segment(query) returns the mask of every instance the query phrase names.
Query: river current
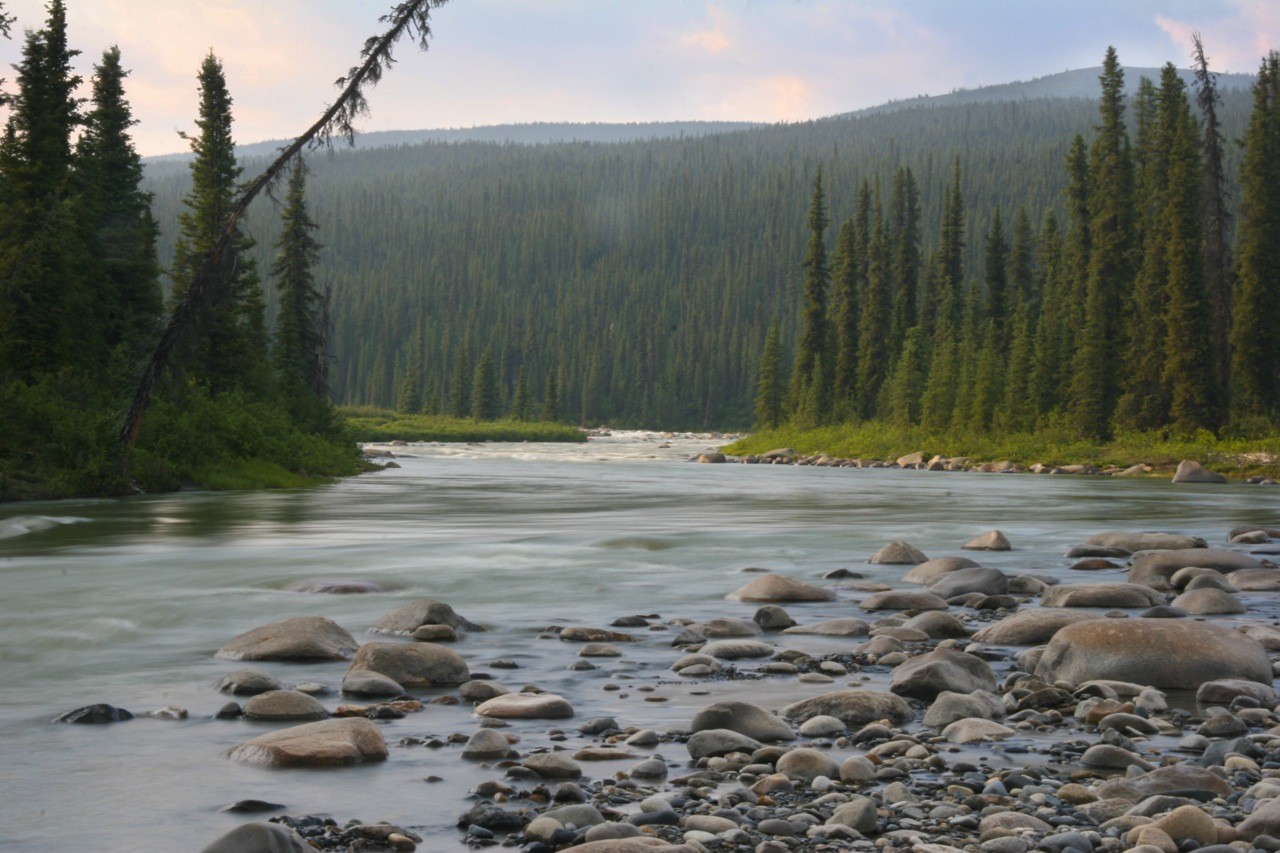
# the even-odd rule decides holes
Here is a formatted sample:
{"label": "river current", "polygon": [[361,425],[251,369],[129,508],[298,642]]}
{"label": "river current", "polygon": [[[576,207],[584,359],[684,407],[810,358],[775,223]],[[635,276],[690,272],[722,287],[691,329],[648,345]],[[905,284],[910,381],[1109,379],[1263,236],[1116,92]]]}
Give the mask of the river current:
{"label": "river current", "polygon": [[[466,635],[455,647],[472,668],[514,689],[531,682],[570,698],[578,717],[560,726],[574,735],[579,721],[609,714],[625,726],[682,727],[707,700],[706,691],[673,685],[671,634],[660,630],[589,672],[571,670],[578,649],[539,633],[550,624],[606,625],[623,614],[660,614],[661,618],[750,617],[756,607],[724,600],[755,566],[819,583],[823,573],[842,567],[897,587],[904,567],[867,565],[866,559],[888,540],[906,539],[931,557],[960,553],[963,542],[992,528],[1003,530],[1016,550],[977,557],[987,567],[1066,577],[1066,549],[1103,530],[1166,530],[1198,535],[1220,546],[1236,524],[1280,525],[1280,490],[1240,485],[1194,486],[1151,480],[687,463],[710,443],[708,438],[619,432],[581,445],[523,444],[427,445],[393,448],[401,466],[309,490],[245,493],[200,493],[0,506],[0,850],[195,850],[249,817],[221,812],[223,805],[251,797],[284,804],[288,813],[399,822],[430,839],[422,850],[458,847],[453,821],[468,807],[467,789],[502,772],[460,761],[455,748],[398,747],[398,739],[474,732],[477,724],[465,706],[436,705],[385,725],[392,756],[384,764],[329,771],[279,771],[233,764],[225,751],[276,726],[211,718],[229,698],[212,687],[221,676],[244,665],[212,656],[227,639],[262,624],[304,614],[330,616],[360,639],[377,616],[417,598],[438,598],[489,630]],[[773,708],[823,687],[769,678],[733,685],[734,695]],[[60,711],[104,701],[141,716],[105,727],[49,724]],[[339,685],[346,664],[267,664],[255,665],[286,681]],[[289,584],[316,578],[373,580],[387,591],[360,596],[290,593]],[[842,591],[838,602],[786,606],[800,622],[856,615],[858,592]],[[856,641],[798,637],[786,647],[833,652]],[[512,727],[531,746],[543,743],[550,724],[534,721]],[[189,709],[185,721],[147,718],[142,713],[171,705]],[[670,761],[688,760],[676,744],[659,750]],[[518,670],[491,669],[498,658],[516,661]],[[330,709],[343,701],[336,693],[320,698]],[[419,690],[424,699],[451,693]]]}

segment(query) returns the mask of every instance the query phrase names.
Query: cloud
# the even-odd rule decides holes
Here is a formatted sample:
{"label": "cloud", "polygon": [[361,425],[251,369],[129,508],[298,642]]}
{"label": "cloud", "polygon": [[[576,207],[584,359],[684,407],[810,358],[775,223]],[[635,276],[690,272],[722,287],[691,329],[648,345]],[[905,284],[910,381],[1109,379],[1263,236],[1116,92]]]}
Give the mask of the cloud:
{"label": "cloud", "polygon": [[1167,34],[1181,56],[1189,55],[1193,33],[1200,32],[1212,67],[1219,71],[1254,72],[1261,58],[1280,43],[1280,6],[1270,0],[1232,0],[1226,7],[1226,13],[1203,20],[1191,21],[1159,15],[1155,17],[1155,24]]}
{"label": "cloud", "polygon": [[801,77],[790,75],[776,75],[749,79],[733,90],[722,94],[713,111],[717,117],[729,120],[748,120],[768,122],[803,121],[813,117],[813,93],[811,84]]}
{"label": "cloud", "polygon": [[709,28],[693,32],[684,37],[683,42],[711,54],[717,54],[722,53],[731,48],[733,44],[726,32],[727,13],[721,8],[713,5],[708,8],[708,15],[712,21]]}

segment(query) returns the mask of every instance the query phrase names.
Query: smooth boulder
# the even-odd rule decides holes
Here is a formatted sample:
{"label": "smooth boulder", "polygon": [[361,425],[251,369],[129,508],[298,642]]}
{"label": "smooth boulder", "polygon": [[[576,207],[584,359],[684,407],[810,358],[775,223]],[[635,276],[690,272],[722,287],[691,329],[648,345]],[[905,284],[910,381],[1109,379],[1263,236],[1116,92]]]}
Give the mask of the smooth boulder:
{"label": "smooth boulder", "polygon": [[321,768],[382,761],[387,758],[387,746],[378,726],[366,718],[341,718],[309,723],[262,735],[235,747],[229,753],[229,757],[241,763],[276,768]]}
{"label": "smooth boulder", "polygon": [[381,674],[407,688],[423,688],[460,685],[470,680],[470,673],[464,660],[455,652],[443,646],[424,642],[411,643],[373,642],[360,647],[350,665],[349,672],[365,670]]}
{"label": "smooth boulder", "polygon": [[770,573],[754,579],[726,597],[731,600],[748,602],[785,603],[792,602],[814,602],[833,601],[836,597],[832,591],[805,583],[783,575]]}
{"label": "smooth boulder", "polygon": [[978,690],[992,692],[996,690],[995,676],[988,664],[974,655],[950,649],[938,649],[910,659],[894,669],[889,688],[890,693],[928,701],[935,699],[942,692],[967,693]]}
{"label": "smooth boulder", "polygon": [[1221,484],[1228,482],[1226,477],[1221,474],[1209,470],[1200,462],[1193,460],[1182,460],[1179,465],[1172,479],[1172,483],[1198,483]]}
{"label": "smooth boulder", "polygon": [[1122,681],[1165,689],[1195,689],[1207,681],[1232,678],[1271,684],[1272,672],[1266,652],[1259,643],[1238,632],[1212,624],[1185,620],[1119,619],[1096,619],[1068,625],[1055,634],[1035,668],[1035,676],[1049,682],[1061,680],[1074,684],[1099,679]]}
{"label": "smooth boulder", "polygon": [[323,720],[328,717],[329,713],[321,702],[313,697],[293,690],[275,690],[256,695],[244,702],[242,709],[244,717],[249,720],[271,722]]}
{"label": "smooth boulder", "polygon": [[1003,595],[1009,591],[1009,581],[1007,576],[998,569],[975,567],[949,573],[928,584],[927,590],[943,599],[947,599],[978,592],[983,595]]}
{"label": "smooth boulder", "polygon": [[373,633],[411,636],[415,630],[424,625],[444,625],[459,630],[477,632],[485,629],[457,614],[449,604],[430,599],[422,599],[401,606],[383,615],[368,630]]}
{"label": "smooth boulder", "polygon": [[972,639],[983,644],[1011,646],[1036,645],[1047,642],[1061,629],[1067,625],[1094,619],[1095,615],[1067,609],[1043,607],[1023,610],[983,627],[974,634]]}
{"label": "smooth boulder", "polygon": [[474,713],[479,716],[503,719],[560,719],[572,717],[575,713],[570,703],[559,695],[548,693],[511,693],[497,696],[482,703],[475,708]]}
{"label": "smooth boulder", "polygon": [[1008,540],[1000,530],[992,530],[973,539],[963,545],[962,549],[967,550],[990,551],[1008,551],[1012,549]]}
{"label": "smooth boulder", "polygon": [[959,557],[950,556],[931,559],[916,565],[903,576],[902,581],[906,583],[929,585],[947,574],[964,569],[980,567],[978,563],[966,557]]}
{"label": "smooth boulder", "polygon": [[866,621],[852,617],[843,617],[806,625],[798,625],[784,629],[782,633],[789,634],[843,637],[866,636],[870,631],[870,625]]}
{"label": "smooth boulder", "polygon": [[1111,549],[1118,549],[1134,553],[1146,550],[1174,550],[1200,548],[1205,548],[1207,544],[1203,538],[1191,536],[1158,532],[1129,532],[1117,531],[1092,535],[1086,541],[1087,545]]}
{"label": "smooth boulder", "polygon": [[306,662],[339,661],[349,659],[358,647],[357,641],[333,620],[318,616],[306,616],[288,619],[257,627],[232,638],[217,651],[216,657],[229,660]]}
{"label": "smooth boulder", "polygon": [[795,735],[790,726],[780,718],[753,704],[735,700],[726,700],[706,706],[695,715],[690,726],[692,732],[716,729],[723,729],[737,732],[762,742],[786,740],[793,740]]}
{"label": "smooth boulder", "polygon": [[1084,584],[1065,584],[1052,587],[1043,594],[1041,601],[1042,606],[1067,608],[1078,607],[1133,608],[1144,608],[1166,603],[1164,597],[1148,586],[1128,583],[1088,583]]}
{"label": "smooth boulder", "polygon": [[836,717],[851,728],[880,720],[887,720],[894,725],[902,725],[913,718],[912,708],[903,698],[890,692],[871,690],[846,690],[828,693],[795,702],[782,709],[782,716],[787,719],[802,722],[819,715]]}
{"label": "smooth boulder", "polygon": [[1141,553],[1136,555],[1129,569],[1128,582],[1140,583],[1162,590],[1170,589],[1172,576],[1180,570],[1189,567],[1200,567],[1213,569],[1224,574],[1244,569],[1268,568],[1268,564],[1248,555],[1221,549],[1197,548],[1188,548],[1172,551],[1159,551],[1152,553]]}
{"label": "smooth boulder", "polygon": [[201,853],[314,853],[314,849],[294,830],[286,826],[264,822],[254,822],[239,826],[229,831],[201,849]]}
{"label": "smooth boulder", "polygon": [[886,592],[875,593],[862,600],[858,605],[864,611],[888,610],[948,610],[947,601],[932,592],[923,591],[891,590]]}
{"label": "smooth boulder", "polygon": [[929,561],[926,555],[908,543],[898,540],[894,540],[879,549],[867,562],[874,564],[905,565],[917,565]]}

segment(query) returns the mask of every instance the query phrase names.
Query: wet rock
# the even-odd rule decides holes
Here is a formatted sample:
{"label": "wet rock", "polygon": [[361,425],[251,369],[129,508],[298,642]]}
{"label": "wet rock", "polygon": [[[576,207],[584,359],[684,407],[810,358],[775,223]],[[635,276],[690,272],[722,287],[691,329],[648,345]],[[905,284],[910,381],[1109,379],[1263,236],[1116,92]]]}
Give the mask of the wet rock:
{"label": "wet rock", "polygon": [[284,810],[286,805],[255,799],[246,799],[225,806],[220,811],[231,813],[260,813]]}
{"label": "wet rock", "polygon": [[844,617],[806,625],[799,625],[785,629],[782,633],[791,634],[846,637],[865,636],[870,632],[870,625],[865,620],[849,617]]}
{"label": "wet rock", "polygon": [[456,631],[448,625],[428,624],[419,627],[413,631],[411,636],[414,640],[428,642],[455,642],[458,638]]}
{"label": "wet rock", "polygon": [[323,720],[330,715],[322,703],[313,697],[292,690],[276,690],[255,695],[243,704],[242,711],[245,718],[250,720],[275,722]]}
{"label": "wet rock", "polygon": [[571,758],[563,753],[555,752],[529,754],[523,761],[523,766],[535,772],[538,776],[548,779],[579,779],[582,775],[581,767]]}
{"label": "wet rock", "polygon": [[1241,569],[1229,573],[1226,577],[1227,581],[1234,589],[1242,591],[1280,591],[1280,572],[1275,569]]}
{"label": "wet rock", "polygon": [[879,720],[888,720],[891,724],[900,725],[910,720],[914,716],[910,706],[904,699],[892,693],[873,690],[850,690],[833,692],[801,700],[785,707],[781,715],[788,719],[803,722],[815,716],[822,715],[837,717],[851,729]]}
{"label": "wet rock", "polygon": [[459,817],[457,821],[458,828],[465,828],[471,826],[477,826],[495,832],[509,832],[522,830],[529,820],[527,815],[506,810],[492,803],[483,802],[476,805]]}
{"label": "wet rock", "polygon": [[1200,846],[1215,844],[1218,839],[1218,826],[1206,812],[1194,805],[1183,805],[1156,819],[1153,825],[1167,833],[1174,841],[1180,843],[1192,839]]}
{"label": "wet rock", "polygon": [[1244,613],[1248,609],[1231,594],[1215,588],[1201,588],[1185,592],[1172,601],[1171,605],[1193,615],[1230,614]]}
{"label": "wet rock", "polygon": [[483,702],[501,695],[508,695],[511,691],[490,680],[479,679],[466,682],[459,689],[462,700],[474,703]]}
{"label": "wet rock", "polygon": [[457,630],[479,632],[485,629],[457,614],[449,604],[430,599],[422,599],[399,607],[383,615],[368,630],[373,633],[401,635],[410,636],[420,627],[426,625],[444,625]]}
{"label": "wet rock", "polygon": [[350,670],[345,674],[340,691],[345,695],[360,698],[381,698],[396,697],[404,694],[404,687],[393,679],[381,674],[367,670]]}
{"label": "wet rock", "polygon": [[916,565],[903,576],[903,582],[916,584],[927,585],[950,573],[964,569],[980,567],[978,563],[966,557],[952,557],[933,558]]}
{"label": "wet rock", "polygon": [[1196,692],[1196,703],[1201,706],[1228,705],[1239,696],[1245,696],[1255,700],[1263,707],[1273,708],[1280,703],[1280,695],[1271,685],[1236,679],[1220,679],[1203,683]]}
{"label": "wet rock", "polygon": [[98,703],[63,712],[53,717],[50,722],[57,723],[86,724],[102,724],[130,720],[135,716],[129,711],[103,703]]}
{"label": "wet rock", "polygon": [[551,693],[520,693],[501,695],[485,701],[476,707],[474,713],[480,716],[502,719],[559,719],[572,717],[574,712],[570,703],[562,697]]}
{"label": "wet rock", "polygon": [[1162,590],[1169,589],[1172,576],[1181,569],[1189,567],[1199,567],[1215,569],[1225,574],[1242,569],[1269,568],[1264,563],[1250,556],[1227,550],[1203,548],[1189,548],[1180,550],[1141,554],[1135,557],[1128,574],[1129,583],[1140,583]]}
{"label": "wet rock", "polygon": [[969,744],[994,740],[1001,740],[1012,736],[1016,733],[1015,730],[989,719],[977,718],[966,718],[951,723],[944,728],[941,733],[942,737],[949,742],[960,744]]}
{"label": "wet rock", "polygon": [[909,565],[916,565],[927,562],[928,558],[925,554],[906,542],[895,540],[880,548],[867,562],[874,564]]}
{"label": "wet rock", "polygon": [[591,643],[607,643],[630,642],[636,641],[634,636],[623,632],[611,631],[607,629],[587,626],[571,626],[563,629],[559,634],[559,638],[564,641]]}
{"label": "wet rock", "polygon": [[771,656],[773,652],[773,647],[767,643],[759,641],[740,639],[729,639],[710,642],[703,646],[700,653],[715,658],[727,660],[736,660],[746,658],[758,658]]}
{"label": "wet rock", "polygon": [[347,660],[355,652],[358,644],[351,635],[330,619],[318,615],[293,618],[257,627],[234,637],[218,650],[215,657],[231,660],[308,662]]}
{"label": "wet rock", "polygon": [[1200,462],[1192,460],[1183,460],[1179,465],[1171,482],[1178,483],[1208,483],[1219,484],[1227,482],[1227,478],[1221,474],[1207,470]]}
{"label": "wet rock", "polygon": [[578,653],[579,657],[587,658],[590,657],[619,657],[623,654],[618,648],[612,645],[603,643],[588,643],[581,648]]}
{"label": "wet rock", "polygon": [[361,646],[352,661],[348,672],[367,670],[381,674],[408,688],[458,686],[470,680],[470,673],[464,660],[455,652],[443,646],[430,643],[371,642]]}
{"label": "wet rock", "polygon": [[715,729],[696,732],[689,738],[686,747],[691,757],[696,760],[700,758],[723,755],[733,752],[745,752],[749,754],[764,746],[760,742],[740,733],[725,729]]}
{"label": "wet rock", "polygon": [[951,614],[940,611],[927,611],[909,619],[903,623],[903,628],[922,631],[930,639],[963,638],[969,636],[969,630],[963,622]]}
{"label": "wet rock", "polygon": [[1073,571],[1094,571],[1118,569],[1122,568],[1121,565],[1111,560],[1102,558],[1087,558],[1078,561],[1067,568]]}
{"label": "wet rock", "polygon": [[692,732],[720,729],[725,729],[745,735],[755,740],[764,742],[793,740],[795,735],[790,726],[780,718],[753,704],[735,700],[726,700],[706,706],[695,715],[690,726]]}
{"label": "wet rock", "polygon": [[1079,760],[1084,766],[1108,769],[1124,769],[1133,765],[1145,771],[1153,770],[1153,765],[1129,750],[1109,744],[1095,744],[1087,749]]}
{"label": "wet rock", "polygon": [[830,779],[839,778],[839,764],[826,753],[815,749],[802,747],[788,751],[776,762],[776,770],[792,780],[809,783],[821,776]]}
{"label": "wet rock", "polygon": [[253,695],[273,690],[283,689],[283,685],[279,680],[260,670],[254,669],[239,669],[224,676],[215,685],[219,691],[233,695]]}
{"label": "wet rock", "polygon": [[898,590],[892,590],[871,595],[861,601],[858,606],[865,611],[888,610],[946,610],[948,606],[945,600],[931,592]]}
{"label": "wet rock", "polygon": [[973,718],[990,719],[999,719],[1005,717],[1005,707],[999,696],[984,690],[975,690],[966,694],[948,691],[940,692],[930,706],[922,721],[924,727],[941,729],[958,720]]}
{"label": "wet rock", "polygon": [[994,674],[987,663],[974,655],[949,649],[938,649],[926,654],[914,657],[894,670],[889,689],[894,694],[930,701],[943,692],[968,693],[977,690],[992,692],[996,689]]}
{"label": "wet rock", "polygon": [[1134,777],[1117,777],[1099,783],[1094,789],[1094,794],[1101,799],[1122,799],[1134,803],[1158,794],[1176,793],[1182,795],[1189,793],[1203,792],[1208,797],[1220,796],[1227,797],[1232,793],[1232,787],[1228,782],[1210,770],[1187,763],[1158,767],[1150,772]]}
{"label": "wet rock", "polygon": [[768,631],[784,630],[796,624],[793,618],[782,608],[775,605],[765,605],[757,610],[753,617],[753,621],[763,630]]}
{"label": "wet rock", "polygon": [[1093,679],[1113,679],[1165,689],[1176,688],[1196,689],[1205,682],[1229,677],[1270,684],[1272,675],[1266,653],[1259,644],[1236,632],[1208,623],[1167,620],[1097,619],[1066,626],[1055,634],[1035,670],[1036,676],[1050,682],[1061,680],[1076,684]]}
{"label": "wet rock", "polygon": [[1047,642],[1062,628],[1070,624],[1096,619],[1096,615],[1067,609],[1042,607],[1020,611],[999,621],[986,626],[975,633],[971,639],[981,643],[993,645],[1034,645]]}
{"label": "wet rock", "polygon": [[801,736],[810,738],[823,737],[829,737],[841,734],[848,730],[843,721],[831,716],[820,715],[811,718],[799,726],[799,732]]}
{"label": "wet rock", "polygon": [[1092,607],[1143,608],[1166,603],[1164,597],[1149,587],[1130,583],[1090,583],[1086,584],[1065,584],[1053,587],[1044,593],[1041,603],[1043,607]]}
{"label": "wet rock", "polygon": [[1008,551],[1012,549],[1008,540],[1000,530],[993,530],[974,538],[961,547],[966,550],[991,551]]}
{"label": "wet rock", "polygon": [[1246,841],[1253,841],[1261,836],[1269,836],[1273,838],[1280,838],[1280,798],[1272,798],[1259,801],[1251,814],[1236,827],[1239,837]]}
{"label": "wet rock", "polygon": [[867,797],[856,797],[848,802],[838,805],[826,823],[827,826],[840,825],[851,828],[864,835],[870,835],[876,833],[878,826],[878,815],[875,801]]}
{"label": "wet rock", "polygon": [[339,766],[386,760],[387,748],[378,726],[369,720],[361,718],[345,718],[309,723],[262,735],[235,747],[228,754],[231,759],[246,764],[278,768],[306,767],[310,768]]}
{"label": "wet rock", "polygon": [[764,629],[754,621],[726,618],[718,618],[707,621],[691,623],[687,628],[708,639],[738,638],[760,636]]}
{"label": "wet rock", "polygon": [[835,600],[835,594],[830,590],[808,584],[783,575],[770,573],[754,579],[726,597],[732,600],[747,602],[814,602]]}
{"label": "wet rock", "polygon": [[306,579],[291,583],[286,587],[287,591],[310,594],[363,594],[385,592],[385,588],[376,582],[362,579]]}
{"label": "wet rock", "polygon": [[[1090,536],[1084,544],[1112,549],[1118,549],[1133,553],[1146,550],[1164,550],[1201,549],[1206,547],[1206,541],[1198,537],[1155,532],[1109,532]],[[1113,556],[1106,554],[1091,554],[1087,556]]]}
{"label": "wet rock", "polygon": [[201,853],[311,853],[314,849],[293,829],[282,825],[262,822],[253,822],[236,827],[202,848]]}
{"label": "wet rock", "polygon": [[979,593],[983,595],[1001,595],[1009,592],[1009,582],[1004,573],[998,570],[978,567],[959,570],[945,575],[927,586],[928,591],[944,599],[972,593]]}
{"label": "wet rock", "polygon": [[460,752],[461,758],[475,760],[495,760],[509,757],[513,752],[510,744],[505,736],[492,729],[481,729],[470,736]]}
{"label": "wet rock", "polygon": [[656,848],[668,853],[697,853],[707,848],[687,844],[673,845],[661,839],[653,837],[636,837],[613,840],[593,841],[561,849],[558,853],[649,853]]}

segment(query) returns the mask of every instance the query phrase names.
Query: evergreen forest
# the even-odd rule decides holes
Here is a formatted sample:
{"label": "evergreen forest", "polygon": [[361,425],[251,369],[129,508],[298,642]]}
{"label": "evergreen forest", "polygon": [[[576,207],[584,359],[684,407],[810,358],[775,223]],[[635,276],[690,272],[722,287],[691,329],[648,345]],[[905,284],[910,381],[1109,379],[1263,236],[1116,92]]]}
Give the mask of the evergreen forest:
{"label": "evergreen forest", "polygon": [[[530,404],[538,411],[552,388],[559,416],[571,423],[677,429],[741,429],[796,417],[809,422],[871,418],[1004,429],[1063,423],[1092,436],[1118,428],[1208,427],[1226,424],[1225,396],[1195,413],[1165,360],[1127,369],[1131,357],[1172,349],[1165,290],[1166,218],[1177,210],[1201,216],[1184,239],[1210,246],[1205,228],[1216,228],[1218,278],[1208,284],[1215,320],[1188,309],[1211,332],[1215,389],[1227,376],[1225,281],[1235,281],[1234,247],[1245,221],[1241,176],[1257,93],[1246,87],[1218,88],[1213,75],[1161,68],[1127,75],[1113,55],[1093,75],[1094,97],[1023,97],[1003,86],[996,101],[977,101],[980,91],[815,121],[704,135],[603,143],[432,142],[334,153],[314,160],[309,190],[327,247],[316,269],[332,290],[332,392],[340,403],[466,415],[478,368],[493,371],[496,412]],[[171,222],[189,178],[165,164],[148,181],[158,221]],[[248,228],[268,244],[277,225],[271,209],[260,209]],[[771,373],[781,376],[779,402],[759,412],[759,391]],[[1217,225],[1204,224],[1200,199],[1215,192],[1222,208]],[[1100,386],[1086,415],[1084,386],[1070,390],[1085,369]],[[803,399],[816,367],[826,389],[812,406]],[[1089,257],[1089,232],[1121,241]],[[1123,192],[1110,215],[1097,208],[1114,188]],[[1212,186],[1200,184],[1211,159],[1219,174]],[[761,365],[772,328],[778,333],[772,355]],[[1216,155],[1205,154],[1206,133],[1216,139]],[[170,237],[161,230],[160,257],[167,257]],[[1097,303],[1087,312],[1090,274]],[[1171,183],[1189,192],[1175,200]]]}

